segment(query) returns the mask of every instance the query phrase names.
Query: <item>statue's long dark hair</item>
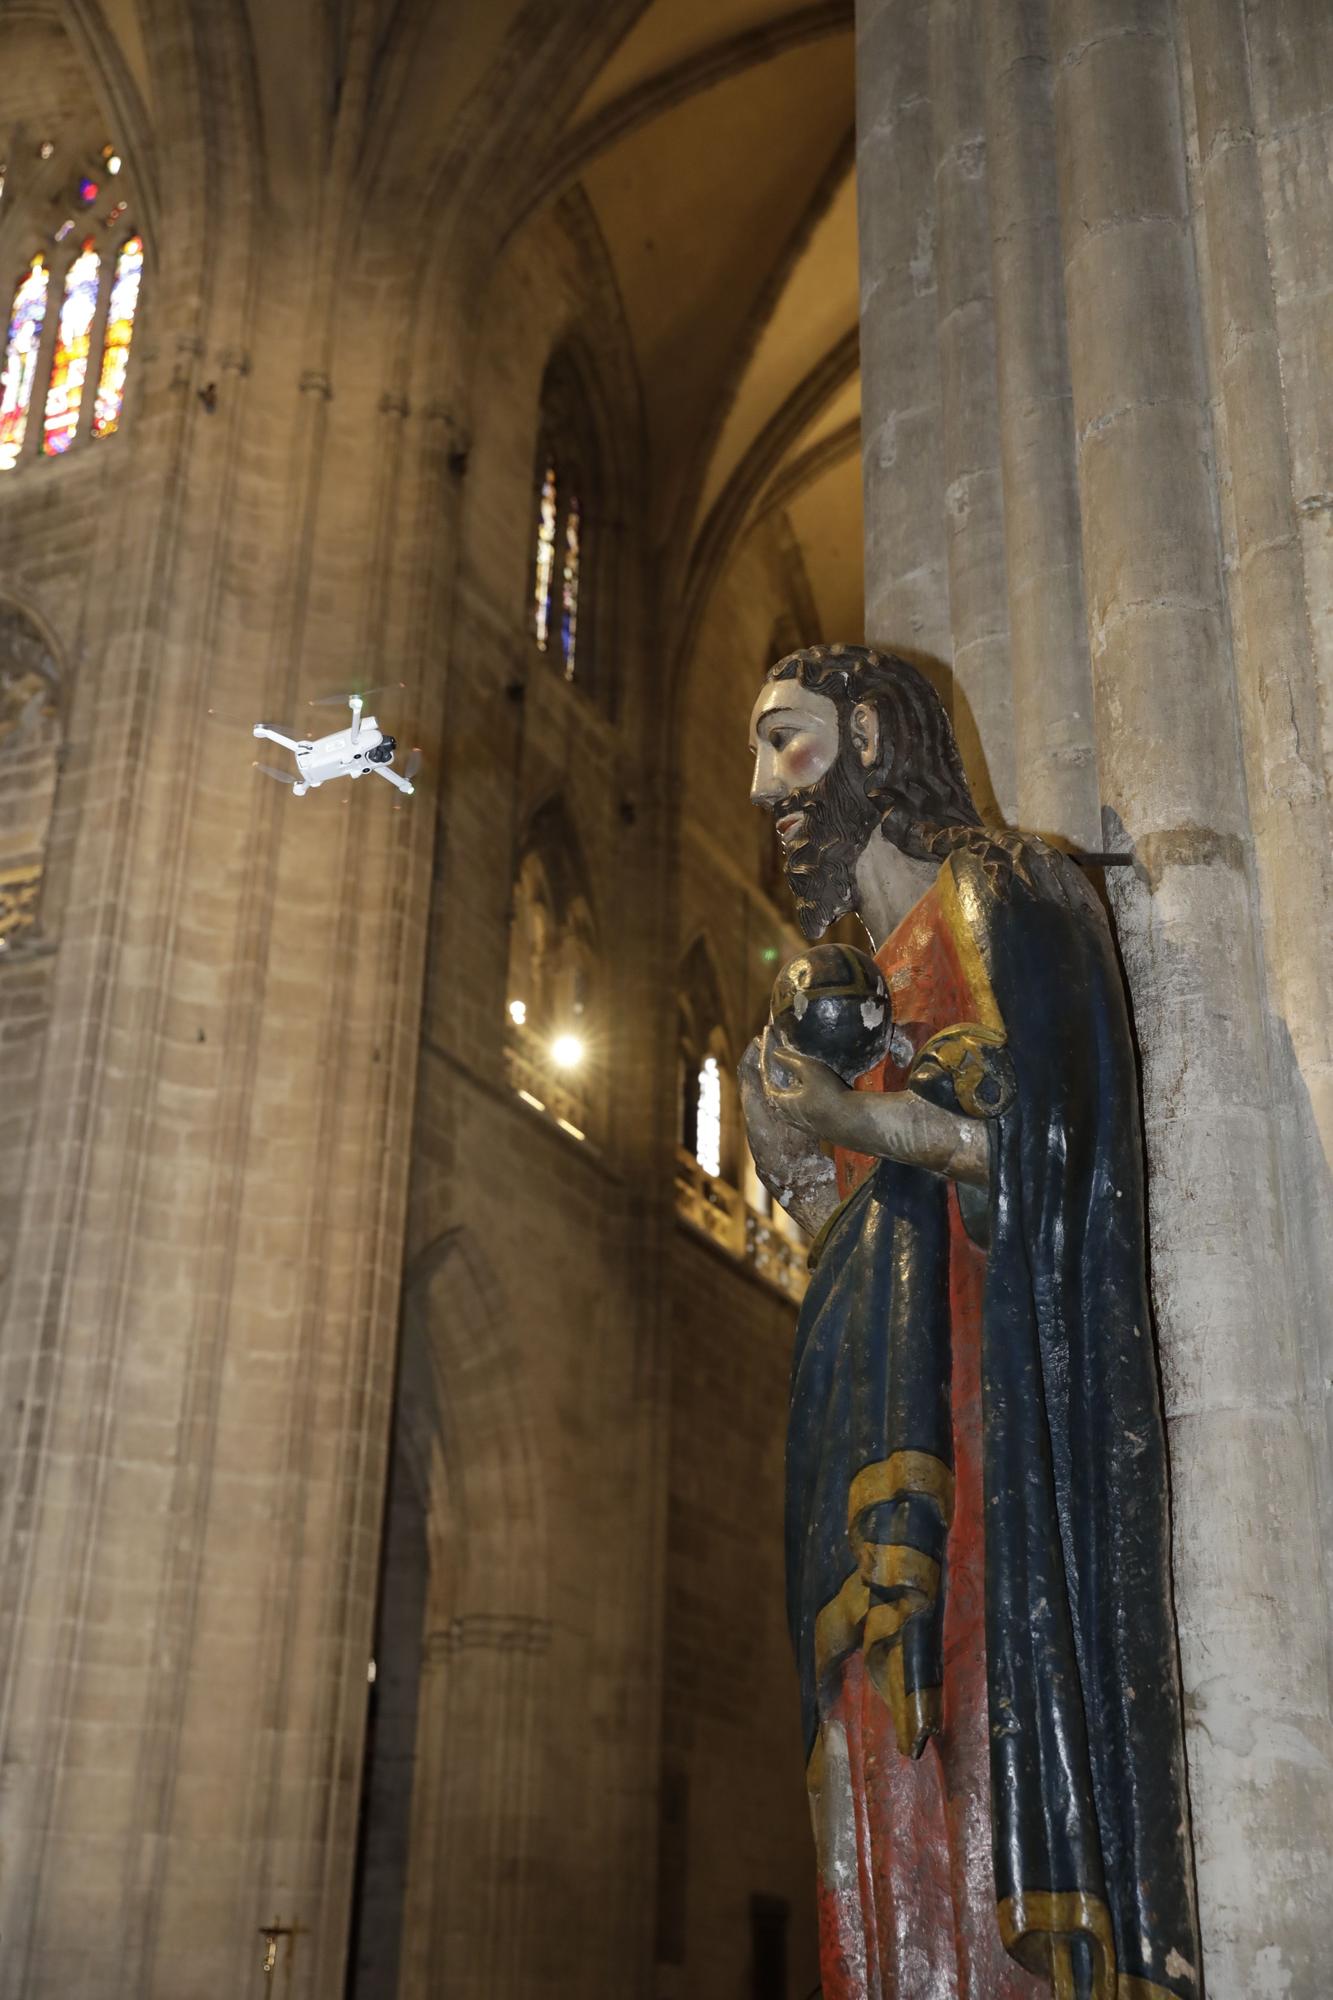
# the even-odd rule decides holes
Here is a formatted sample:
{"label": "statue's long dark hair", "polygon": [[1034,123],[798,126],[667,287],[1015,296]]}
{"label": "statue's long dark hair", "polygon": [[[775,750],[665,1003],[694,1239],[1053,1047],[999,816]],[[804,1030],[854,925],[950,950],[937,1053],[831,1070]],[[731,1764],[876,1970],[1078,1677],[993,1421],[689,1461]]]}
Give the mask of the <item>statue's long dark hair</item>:
{"label": "statue's long dark hair", "polygon": [[917,667],[886,651],[850,644],[827,644],[801,649],[786,656],[769,669],[768,680],[792,679],[835,702],[844,744],[852,710],[863,701],[875,707],[880,723],[880,761],[864,773],[865,796],[879,815],[882,834],[911,857],[943,863],[954,851],[965,849],[981,864],[996,895],[1005,896],[1017,890],[1053,900],[1100,923],[1100,909],[1078,866],[1035,834],[983,825],[971,793],[947,713],[935,689]]}
{"label": "statue's long dark hair", "polygon": [[849,643],[806,647],[784,657],[769,670],[770,681],[790,679],[836,703],[844,741],[852,710],[863,701],[875,708],[880,724],[880,760],[863,776],[867,798],[879,810],[884,835],[913,858],[942,860],[958,839],[950,830],[981,827],[947,713],[935,689],[916,666],[890,653]]}

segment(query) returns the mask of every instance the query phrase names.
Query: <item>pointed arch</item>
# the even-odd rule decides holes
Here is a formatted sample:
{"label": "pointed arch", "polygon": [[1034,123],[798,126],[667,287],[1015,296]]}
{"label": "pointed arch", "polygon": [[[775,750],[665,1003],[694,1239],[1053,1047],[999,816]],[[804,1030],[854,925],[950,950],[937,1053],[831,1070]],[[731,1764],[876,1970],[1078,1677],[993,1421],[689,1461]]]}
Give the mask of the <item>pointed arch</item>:
{"label": "pointed arch", "polygon": [[531,629],[537,648],[566,681],[602,699],[613,642],[610,628],[615,570],[609,559],[617,510],[613,496],[613,459],[592,386],[596,375],[574,341],[566,341],[552,352],[542,378],[534,478]]}
{"label": "pointed arch", "polygon": [[530,815],[519,845],[520,855],[535,854],[540,856],[552,888],[557,916],[563,921],[581,904],[586,910],[595,924],[594,902],[583,844],[574,820],[562,795],[553,792],[547,796]]}
{"label": "pointed arch", "polygon": [[41,937],[43,888],[58,781],[64,726],[62,679],[52,643],[37,621],[21,606],[0,600],[0,953],[6,956]]}
{"label": "pointed arch", "polygon": [[510,1084],[531,1107],[546,1113],[579,1139],[603,1120],[606,1081],[605,1037],[601,1003],[604,986],[596,915],[582,844],[562,798],[554,794],[533,814],[518,845],[512,890],[506,1004],[506,1063]]}
{"label": "pointed arch", "polygon": [[713,1038],[722,1033],[730,1047],[728,1016],[716,956],[706,932],[700,931],[682,955],[678,977],[678,1001],[683,1031],[688,1033],[690,1048],[700,1059]]}
{"label": "pointed arch", "polygon": [[715,957],[705,933],[698,934],[682,957],[678,979],[678,1142],[708,1178],[734,1180],[741,1150],[739,1112],[734,1081],[735,1052]]}
{"label": "pointed arch", "polygon": [[510,1993],[508,1942],[514,1924],[527,1936],[532,1814],[522,1811],[522,1792],[539,1780],[532,1757],[550,1639],[546,1503],[532,1403],[521,1362],[508,1338],[505,1290],[484,1247],[466,1227],[448,1228],[409,1264],[406,1274],[375,1685],[394,1696],[368,1765],[352,2000],[439,1993],[465,1963],[480,1992]]}

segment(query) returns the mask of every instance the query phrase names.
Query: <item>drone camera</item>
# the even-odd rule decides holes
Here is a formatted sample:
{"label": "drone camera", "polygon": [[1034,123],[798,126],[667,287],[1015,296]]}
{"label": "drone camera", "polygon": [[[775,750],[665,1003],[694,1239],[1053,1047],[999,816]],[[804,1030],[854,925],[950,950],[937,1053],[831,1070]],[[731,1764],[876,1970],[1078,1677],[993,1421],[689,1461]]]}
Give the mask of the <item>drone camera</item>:
{"label": "drone camera", "polygon": [[385,735],[378,744],[369,749],[367,756],[370,761],[379,764],[391,762],[396,748],[396,739],[390,735]]}

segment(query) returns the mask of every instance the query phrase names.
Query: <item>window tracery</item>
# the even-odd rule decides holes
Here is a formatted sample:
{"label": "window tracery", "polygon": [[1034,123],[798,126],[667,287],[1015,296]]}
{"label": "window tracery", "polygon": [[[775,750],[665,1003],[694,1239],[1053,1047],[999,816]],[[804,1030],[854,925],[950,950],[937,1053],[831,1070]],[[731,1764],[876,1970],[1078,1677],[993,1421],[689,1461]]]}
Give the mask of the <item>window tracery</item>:
{"label": "window tracery", "polygon": [[[119,154],[108,144],[94,168],[77,172],[54,196],[61,219],[53,230],[46,221],[30,235],[19,271],[0,270],[0,294],[9,304],[0,391],[0,473],[14,471],[35,457],[54,458],[116,433],[123,421],[132,345],[142,297],[145,256],[144,238],[129,219],[130,199]],[[26,201],[16,192],[20,212],[39,213],[35,184]],[[6,231],[6,240],[23,242],[18,212]]]}
{"label": "window tracery", "polygon": [[46,311],[50,275],[44,255],[37,253],[16,287],[8,326],[3,382],[0,386],[0,470],[11,469],[17,463],[26,435]]}
{"label": "window tracery", "polygon": [[696,1080],[695,1156],[704,1173],[716,1179],[722,1175],[723,1127],[723,1096],[720,1064],[716,1053],[709,1052],[698,1068]]}
{"label": "window tracery", "polygon": [[44,412],[42,450],[48,456],[67,451],[75,439],[87,373],[93,323],[97,306],[101,265],[94,238],[88,237],[66,272]]}
{"label": "window tracery", "polygon": [[535,516],[533,542],[531,628],[539,651],[551,658],[567,681],[590,690],[594,676],[592,604],[590,600],[598,554],[597,539],[604,478],[596,427],[580,372],[568,354],[559,353],[549,363],[542,383],[538,448],[535,472]]}
{"label": "window tracery", "polygon": [[38,628],[16,607],[0,605],[0,965],[8,954],[41,941],[41,899],[57,783],[62,730],[60,679],[52,653]]}
{"label": "window tracery", "polygon": [[536,815],[521,846],[513,885],[506,1005],[506,1061],[511,1084],[531,1107],[548,1115],[573,1136],[583,1139],[597,1123],[601,1068],[597,1012],[598,958],[595,927],[578,844],[560,802],[552,801]]}
{"label": "window tracery", "polygon": [[123,407],[131,344],[133,336],[143,272],[144,246],[142,237],[136,234],[125,242],[117,258],[110,297],[92,427],[94,437],[106,436],[118,427]]}
{"label": "window tracery", "polygon": [[678,992],[679,1094],[676,1207],[681,1220],[790,1298],[799,1301],[808,1282],[804,1233],[773,1203],[758,1176],[744,1133],[731,1049],[724,1025],[720,984],[706,940],[697,937],[682,963]]}

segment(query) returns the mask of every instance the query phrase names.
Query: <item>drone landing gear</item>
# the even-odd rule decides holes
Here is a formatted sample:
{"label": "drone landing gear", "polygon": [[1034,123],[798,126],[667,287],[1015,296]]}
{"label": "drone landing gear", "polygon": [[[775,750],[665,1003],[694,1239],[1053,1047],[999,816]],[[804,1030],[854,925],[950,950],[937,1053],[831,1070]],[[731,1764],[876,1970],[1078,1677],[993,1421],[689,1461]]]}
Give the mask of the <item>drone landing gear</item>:
{"label": "drone landing gear", "polygon": [[386,764],[376,762],[368,767],[378,775],[387,780],[406,795],[413,795],[415,787],[403,776]]}

